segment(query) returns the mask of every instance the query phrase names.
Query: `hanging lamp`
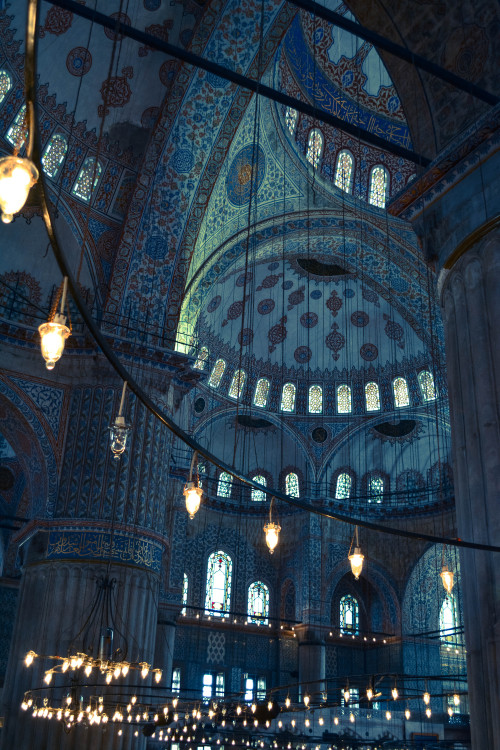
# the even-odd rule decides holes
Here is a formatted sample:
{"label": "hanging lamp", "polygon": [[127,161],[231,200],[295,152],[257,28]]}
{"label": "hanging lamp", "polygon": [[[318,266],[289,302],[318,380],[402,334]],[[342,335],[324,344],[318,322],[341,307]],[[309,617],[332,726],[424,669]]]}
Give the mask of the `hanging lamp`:
{"label": "hanging lamp", "polygon": [[269,514],[269,521],[263,528],[265,535],[267,545],[271,555],[274,551],[278,543],[279,539],[279,533],[281,529],[280,525],[272,521],[272,506],[274,501],[274,497],[272,497],[270,505]]}
{"label": "hanging lamp", "polygon": [[197,459],[197,452],[195,451],[192,458],[189,474],[189,479],[184,488],[183,493],[185,498],[186,508],[190,518],[192,520],[200,507],[203,491],[199,485],[198,478],[194,482],[192,478],[194,466]]}
{"label": "hanging lamp", "polygon": [[[49,315],[49,320],[38,328],[41,340],[41,352],[46,364],[47,370],[52,370],[62,355],[66,339],[71,335],[71,329],[66,326],[66,318],[64,314],[64,309],[66,304],[68,279],[65,276],[63,282],[59,289],[52,309]],[[59,300],[61,298],[60,313],[56,312]]]}
{"label": "hanging lamp", "polygon": [[[13,154],[0,158],[0,208],[1,218],[4,223],[12,222],[14,215],[22,209],[27,199],[29,191],[38,180],[39,174],[31,159],[33,144],[33,133],[27,122],[29,109],[30,113],[32,105],[28,102],[26,108],[22,124],[19,130]],[[25,138],[26,132],[28,130],[28,138],[26,150],[26,158],[19,157],[18,154]]]}
{"label": "hanging lamp", "polygon": [[[361,552],[359,545],[358,531],[358,527],[356,524],[355,530],[349,551],[348,558],[351,565],[351,569],[354,576],[357,581],[362,571],[364,556]],[[353,552],[351,553],[354,538],[355,537],[356,541],[356,545]]]}
{"label": "hanging lamp", "polygon": [[124,381],[122,391],[118,415],[111,426],[109,427],[110,435],[110,447],[115,459],[119,460],[126,448],[128,435],[131,430],[131,426],[127,424],[123,415],[125,400],[127,385],[127,381]]}

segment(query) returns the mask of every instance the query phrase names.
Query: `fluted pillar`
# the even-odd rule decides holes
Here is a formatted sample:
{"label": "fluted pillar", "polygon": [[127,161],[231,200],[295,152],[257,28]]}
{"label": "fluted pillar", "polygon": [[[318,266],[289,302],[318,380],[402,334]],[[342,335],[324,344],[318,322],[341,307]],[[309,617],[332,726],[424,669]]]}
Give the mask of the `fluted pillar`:
{"label": "fluted pillar", "polygon": [[299,640],[298,646],[299,664],[299,680],[301,687],[301,696],[308,694],[313,702],[318,702],[320,699],[320,694],[324,692],[326,688],[326,649],[324,640],[313,630],[300,627],[296,629]]}
{"label": "fluted pillar", "polygon": [[[500,229],[495,229],[473,246],[447,271],[441,298],[443,310],[453,445],[457,522],[459,536],[478,543],[500,546]],[[462,552],[462,569],[472,743],[473,750],[500,750],[500,713],[499,709],[500,678],[500,554],[466,550]]]}

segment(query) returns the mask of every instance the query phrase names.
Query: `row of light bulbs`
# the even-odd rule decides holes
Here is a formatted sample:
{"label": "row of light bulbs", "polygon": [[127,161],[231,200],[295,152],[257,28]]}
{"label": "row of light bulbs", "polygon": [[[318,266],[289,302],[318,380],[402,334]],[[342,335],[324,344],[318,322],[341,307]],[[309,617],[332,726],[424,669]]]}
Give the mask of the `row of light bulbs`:
{"label": "row of light bulbs", "polygon": [[76,671],[82,668],[86,677],[90,677],[92,671],[96,669],[105,676],[106,683],[110,684],[112,680],[127,676],[130,670],[139,670],[142,678],[146,679],[150,673],[154,676],[155,683],[160,683],[162,676],[162,670],[158,668],[152,668],[150,664],[146,662],[139,663],[123,661],[118,662],[96,659],[84,653],[77,653],[68,657],[53,656],[41,657],[31,649],[26,655],[24,662],[26,667],[30,667],[37,658],[42,658],[56,661],[56,665],[45,671],[44,682],[50,685],[54,674],[64,673],[68,671]]}

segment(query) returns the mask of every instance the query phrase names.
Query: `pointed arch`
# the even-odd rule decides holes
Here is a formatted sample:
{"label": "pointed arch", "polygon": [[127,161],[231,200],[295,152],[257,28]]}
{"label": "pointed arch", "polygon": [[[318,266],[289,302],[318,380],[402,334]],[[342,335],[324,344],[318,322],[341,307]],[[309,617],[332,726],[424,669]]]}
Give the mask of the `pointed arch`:
{"label": "pointed arch", "polygon": [[205,601],[205,614],[224,618],[229,615],[231,597],[232,575],[233,563],[231,557],[221,549],[210,554],[207,566],[206,594]]}
{"label": "pointed arch", "polygon": [[256,581],[251,583],[248,589],[248,598],[247,615],[251,622],[262,624],[268,624],[269,618],[269,589],[267,585],[261,581]]}
{"label": "pointed arch", "polygon": [[324,138],[321,130],[317,128],[313,128],[309,133],[306,157],[307,161],[316,169],[318,168],[324,145]]}
{"label": "pointed arch", "polygon": [[352,154],[347,150],[345,149],[340,151],[337,157],[335,176],[335,186],[347,193],[351,193],[352,189],[354,173],[354,160]]}
{"label": "pointed arch", "polygon": [[369,203],[380,208],[385,208],[386,203],[389,191],[389,175],[387,169],[381,165],[376,165],[371,171],[369,185]]}

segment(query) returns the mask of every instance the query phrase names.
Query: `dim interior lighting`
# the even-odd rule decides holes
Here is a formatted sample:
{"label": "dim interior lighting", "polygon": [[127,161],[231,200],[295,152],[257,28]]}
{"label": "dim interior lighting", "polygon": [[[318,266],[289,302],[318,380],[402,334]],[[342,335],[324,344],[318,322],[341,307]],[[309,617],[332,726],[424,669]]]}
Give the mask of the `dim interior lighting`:
{"label": "dim interior lighting", "polygon": [[405,712],[405,716],[406,720],[410,720],[411,716],[411,712],[410,712],[409,708],[406,708]]}
{"label": "dim interior lighting", "polygon": [[424,702],[427,706],[430,702],[430,694],[426,691],[425,693],[424,691],[423,700]]}
{"label": "dim interior lighting", "polygon": [[[355,530],[349,551],[348,559],[351,565],[351,569],[355,579],[358,580],[362,570],[364,557],[359,546],[358,530],[358,526],[355,526]],[[356,545],[353,552],[351,553],[352,548],[355,537],[356,541]]]}
{"label": "dim interior lighting", "polygon": [[310,698],[308,694],[305,694],[303,700],[304,703],[306,707],[309,706],[310,700]]}
{"label": "dim interior lighting", "polygon": [[[53,307],[49,315],[49,320],[45,323],[39,326],[38,330],[40,335],[42,356],[45,361],[47,370],[52,370],[62,355],[64,348],[66,339],[70,336],[71,330],[66,325],[66,319],[64,312],[67,294],[67,277],[64,277],[62,285],[58,291]],[[60,313],[56,312],[60,295],[61,299]]]}
{"label": "dim interior lighting", "polygon": [[124,381],[122,391],[118,415],[111,426],[109,427],[110,437],[110,444],[111,450],[115,459],[119,460],[126,448],[128,435],[131,430],[131,426],[127,424],[123,415],[127,385],[127,381]]}
{"label": "dim interior lighting", "polygon": [[427,717],[427,718],[431,718],[432,712],[430,707],[428,707],[425,712]]}
{"label": "dim interior lighting", "polygon": [[391,720],[392,716],[391,712],[388,709],[386,712],[386,718],[387,720]]}
{"label": "dim interior lighting", "polygon": [[443,586],[447,593],[450,594],[453,588],[454,584],[454,573],[448,569],[447,565],[443,565],[441,570],[440,576],[442,580]]}
{"label": "dim interior lighting", "polygon": [[23,207],[27,199],[29,191],[33,185],[37,182],[39,174],[37,169],[30,159],[20,157],[16,154],[0,158],[0,206],[1,218],[4,223],[8,223],[12,222],[14,214],[19,212]]}
{"label": "dim interior lighting", "polygon": [[186,509],[189,515],[190,519],[193,519],[200,507],[203,491],[199,485],[198,476],[195,482],[193,479],[193,472],[197,457],[197,452],[195,451],[192,457],[189,474],[189,479],[184,488],[183,492],[185,499]]}
{"label": "dim interior lighting", "polygon": [[274,500],[274,497],[272,497],[269,510],[269,521],[263,528],[265,535],[266,542],[270,552],[272,555],[278,543],[279,539],[279,534],[281,530],[280,525],[272,521],[272,508]]}
{"label": "dim interior lighting", "polygon": [[350,722],[353,723],[355,722],[355,717],[353,713],[351,711],[349,718]]}
{"label": "dim interior lighting", "polygon": [[459,706],[460,704],[460,697],[456,692],[453,696],[453,702],[455,706]]}

